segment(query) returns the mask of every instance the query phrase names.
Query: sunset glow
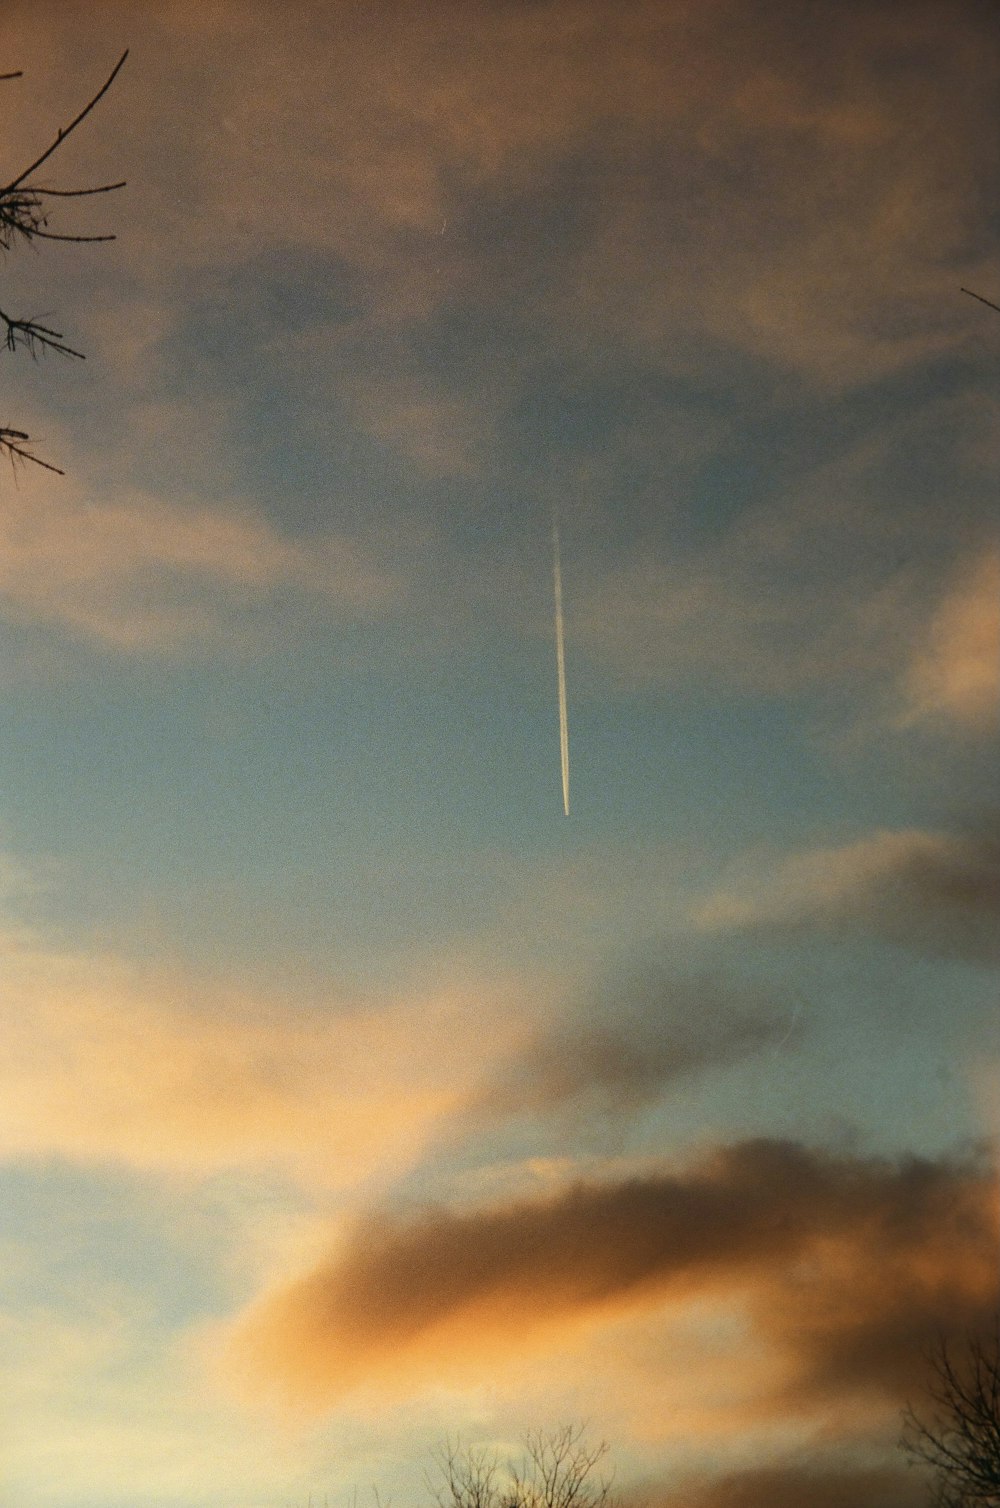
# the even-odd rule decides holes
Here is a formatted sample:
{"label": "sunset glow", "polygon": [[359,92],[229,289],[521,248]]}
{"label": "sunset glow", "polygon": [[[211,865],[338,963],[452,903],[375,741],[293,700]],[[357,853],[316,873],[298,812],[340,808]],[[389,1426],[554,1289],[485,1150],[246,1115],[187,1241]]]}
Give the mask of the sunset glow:
{"label": "sunset glow", "polygon": [[515,1453],[526,1432],[579,1422],[608,1447],[623,1508],[917,1508],[926,1488],[898,1451],[900,1410],[920,1392],[934,1338],[988,1327],[1000,1301],[996,972],[1000,957],[1000,542],[1000,327],[996,211],[1000,47],[989,6],[872,0],[389,0],[8,2],[0,85],[8,184],[129,55],[106,95],[41,170],[49,191],[128,180],[125,189],[49,200],[50,232],[115,240],[14,242],[3,260],[3,317],[47,319],[87,361],[7,349],[1,421],[64,475],[26,461],[0,476],[0,1013],[0,1505],[32,1508],[334,1508],[434,1508],[425,1472],[444,1439]]}

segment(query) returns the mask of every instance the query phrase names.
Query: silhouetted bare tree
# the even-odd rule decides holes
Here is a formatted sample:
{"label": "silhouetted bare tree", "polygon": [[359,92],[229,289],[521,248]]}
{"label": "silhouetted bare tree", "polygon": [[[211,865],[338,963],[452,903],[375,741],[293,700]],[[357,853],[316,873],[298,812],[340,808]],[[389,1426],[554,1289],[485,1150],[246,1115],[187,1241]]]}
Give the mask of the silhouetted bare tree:
{"label": "silhouetted bare tree", "polygon": [[550,1433],[536,1431],[525,1436],[523,1456],[517,1460],[502,1458],[493,1450],[464,1447],[448,1442],[434,1455],[438,1475],[429,1483],[440,1508],[616,1508],[611,1479],[597,1470],[609,1451],[606,1443],[589,1443],[581,1426],[563,1426]]}
{"label": "silhouetted bare tree", "polygon": [[[58,233],[49,229],[49,217],[53,200],[105,194],[124,187],[124,181],[77,188],[57,188],[39,180],[37,175],[107,92],[128,56],[127,49],[104,83],[68,125],[59,129],[50,144],[30,163],[0,188],[0,248],[7,253],[18,243],[40,239],[82,243],[114,240],[113,234],[72,234]],[[67,343],[61,332],[35,318],[9,314],[0,307],[0,332],[8,350],[27,349],[33,356],[50,351],[83,360],[83,353]],[[40,458],[29,449],[30,438],[26,431],[4,424],[0,428],[0,452],[5,452],[13,462],[30,461],[62,475],[60,468]],[[20,71],[0,74],[0,81],[10,81],[22,76]]]}
{"label": "silhouetted bare tree", "polygon": [[973,1335],[959,1350],[942,1341],[931,1358],[931,1379],[928,1389],[928,1404],[920,1409],[907,1408],[901,1445],[911,1461],[931,1468],[935,1502],[943,1508],[992,1508],[1000,1503],[1000,1319],[988,1341]]}

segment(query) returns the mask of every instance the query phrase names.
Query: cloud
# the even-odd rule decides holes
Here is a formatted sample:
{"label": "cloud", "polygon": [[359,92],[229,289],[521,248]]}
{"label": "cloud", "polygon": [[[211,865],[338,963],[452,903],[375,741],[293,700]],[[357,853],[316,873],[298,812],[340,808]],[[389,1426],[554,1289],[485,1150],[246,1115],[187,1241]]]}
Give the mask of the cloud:
{"label": "cloud", "polygon": [[654,1502],[657,1508],[802,1508],[803,1503],[812,1508],[922,1508],[927,1501],[927,1482],[918,1474],[898,1466],[865,1467],[836,1464],[829,1467],[788,1464],[774,1464],[686,1482],[681,1490],[648,1488],[643,1501]]}
{"label": "cloud", "polygon": [[344,381],[342,390],[357,424],[385,445],[398,449],[424,471],[432,475],[449,476],[468,475],[480,469],[475,459],[486,438],[483,432],[488,426],[481,413],[481,405],[469,396],[437,395],[425,377],[387,381],[383,373],[379,381]]}
{"label": "cloud", "polygon": [[[630,686],[686,685],[703,692],[706,682],[742,699],[759,693],[861,698],[882,735],[889,720],[898,727],[937,712],[970,728],[994,712],[989,693],[997,678],[995,550],[975,544],[992,525],[997,411],[971,388],[945,400],[932,398],[875,426],[857,423],[841,408],[839,441],[833,453],[806,442],[810,462],[803,471],[785,465],[783,431],[773,411],[767,421],[769,481],[766,491],[747,488],[739,505],[720,504],[715,476],[748,458],[724,436],[716,437],[709,457],[683,480],[701,524],[693,537],[675,497],[679,464],[665,457],[660,469],[657,513],[647,506],[646,532],[638,542],[624,533],[618,516],[598,561],[582,552],[573,569],[572,632],[577,649]],[[580,510],[579,534],[593,530],[592,504],[567,486],[565,508],[570,519]],[[615,492],[613,480],[602,478],[598,507],[610,519]]]}
{"label": "cloud", "polygon": [[[185,394],[185,442],[203,431],[213,400],[226,408],[219,448],[238,463],[244,442],[283,455],[297,424],[311,458],[358,466],[357,496],[390,507],[380,447],[391,446],[417,491],[429,479],[509,475],[533,413],[563,414],[596,379],[605,410],[620,411],[626,389],[644,391],[643,435],[661,428],[656,412],[679,407],[675,380],[664,403],[660,384],[695,369],[714,393],[766,368],[848,386],[962,345],[975,323],[970,300],[941,300],[942,269],[980,254],[970,208],[984,163],[993,106],[977,6],[944,20],[934,4],[853,14],[849,43],[837,5],[819,5],[806,32],[793,4],[759,15],[755,7],[587,3],[543,6],[360,6],[349,28],[303,4],[284,5],[279,19],[219,3],[192,20],[179,4],[143,18],[130,64],[78,150],[130,178],[128,229],[96,271],[88,318],[107,366],[122,327],[119,398],[133,457],[142,409]],[[615,568],[577,586],[572,605],[576,643],[637,681],[711,676],[730,686],[770,690],[822,685],[829,675],[899,674],[898,655],[886,666],[886,618],[896,608],[904,637],[929,589],[923,580],[871,584],[838,567],[822,587],[786,558],[781,583],[738,537],[729,550],[688,561],[643,545],[630,560],[619,535]],[[110,6],[101,28],[83,7],[65,6],[57,18],[20,8],[24,56],[34,89],[14,124],[28,142],[67,107],[74,80],[54,76],[52,61],[66,45],[99,74],[105,41],[139,18]],[[202,640],[232,621],[228,606],[154,591],[143,600],[79,585],[62,597],[78,631],[122,643]],[[380,610],[399,582],[355,542],[330,539],[327,594],[355,610]],[[304,564],[280,533],[271,590],[298,591]],[[170,444],[154,434],[140,460],[147,492],[159,496]],[[205,294],[224,355],[214,360],[200,299]],[[559,417],[539,422],[551,448],[566,434]],[[658,507],[671,452],[652,469]],[[90,421],[78,430],[80,449],[95,442]],[[840,543],[857,554],[853,518]],[[181,98],[201,100],[201,111],[178,112]],[[441,610],[438,572],[427,595]],[[819,54],[839,64],[817,72]]]}
{"label": "cloud", "polygon": [[124,652],[167,652],[199,644],[237,644],[252,612],[261,610],[278,594],[315,600],[332,614],[366,618],[384,612],[400,599],[401,582],[351,539],[328,534],[308,543],[282,534],[254,507],[178,503],[140,493],[99,500],[60,478],[58,485],[44,480],[5,493],[0,503],[0,612],[15,622],[53,623],[75,635]]}
{"label": "cloud", "polygon": [[[871,472],[847,499],[797,493],[745,509],[704,546],[691,550],[659,549],[654,535],[640,553],[619,555],[613,564],[576,570],[571,621],[575,643],[598,664],[611,669],[629,685],[720,684],[730,695],[789,694],[850,681],[865,688],[897,668],[908,625],[916,622],[922,582],[918,572],[887,581],[873,579],[866,561],[858,558],[858,541],[871,535],[863,490],[872,488]],[[871,540],[874,558],[881,558],[885,540]],[[878,460],[870,462],[879,491]]]}
{"label": "cloud", "polygon": [[[158,7],[111,104],[80,148],[104,163],[122,160],[121,121],[130,123],[126,177],[141,187],[144,215],[131,229],[141,280],[153,269],[227,260],[234,245],[294,243],[332,249],[369,276],[379,307],[374,323],[422,318],[466,293],[494,290],[544,312],[568,340],[628,341],[673,363],[698,362],[698,345],[742,350],[827,382],[863,381],[960,342],[970,325],[967,311],[942,312],[942,272],[986,255],[975,233],[976,188],[989,169],[994,77],[979,7],[963,3],[946,18],[929,2],[895,12],[854,6],[848,34],[833,2],[814,7],[807,30],[794,4],[714,6],[561,2],[543,6],[373,4],[357,8],[348,29],[310,5],[287,4],[278,18],[224,4],[208,8],[194,24],[183,5]],[[26,146],[41,127],[43,104],[61,114],[66,80],[49,82],[56,40],[69,36],[96,70],[104,37],[88,12],[66,5],[57,17],[18,15],[25,64],[42,93],[22,128]],[[538,256],[511,255],[510,219],[481,246],[462,240],[479,213],[509,206],[520,193],[560,200],[573,212],[538,220],[533,244],[545,247],[553,276],[538,284]],[[180,115],[174,102],[193,97],[203,108]],[[126,26],[113,11],[105,26],[117,38]]]}
{"label": "cloud", "polygon": [[740,1000],[735,991],[709,979],[693,980],[673,977],[661,971],[647,971],[604,984],[598,1009],[583,1009],[540,1030],[507,1062],[501,1064],[468,1109],[469,1119],[489,1122],[523,1114],[570,1112],[590,1120],[595,1114],[621,1115],[656,1101],[670,1086],[692,1080],[716,1068],[732,1065],[789,1036],[788,1015],[777,1013],[772,1002]]}
{"label": "cloud", "polygon": [[[67,1508],[88,1501],[109,1504],[139,1500],[176,1504],[195,1502],[209,1480],[223,1480],[231,1496],[247,1501],[282,1501],[290,1491],[305,1503],[311,1482],[328,1479],[329,1452],[302,1435],[248,1426],[247,1415],[218,1397],[187,1337],[165,1334],[149,1295],[111,1284],[95,1286],[92,1273],[88,1284],[72,1295],[72,1307],[47,1299],[22,1309],[0,1309],[0,1384],[7,1398],[18,1400],[4,1431],[4,1490],[9,1502]],[[71,1258],[56,1274],[47,1265],[48,1252],[32,1255],[47,1276],[64,1277],[75,1269]],[[42,1439],[53,1474],[52,1481],[40,1484],[39,1450]]]}
{"label": "cloud", "polygon": [[[141,1170],[207,1173],[224,1167],[275,1168],[312,1186],[338,1188],[385,1176],[411,1164],[438,1126],[468,1094],[481,1054],[481,1015],[474,1026],[467,1008],[468,993],[483,991],[459,981],[432,994],[366,1002],[330,999],[311,1005],[264,1000],[178,975],[143,973],[110,954],[56,952],[31,934],[7,928],[0,935],[5,984],[2,1011],[5,1048],[0,1073],[0,1158],[21,1159],[56,1155],[79,1163],[116,1162]],[[500,1004],[492,1037],[499,1052],[506,1041]]]}
{"label": "cloud", "polygon": [[[656,559],[655,549],[598,571],[577,571],[570,624],[578,648],[630,688],[665,685],[722,686],[730,696],[786,695],[842,683],[846,677],[865,686],[884,669],[886,609],[904,621],[910,610],[906,592],[896,592],[888,602],[886,589],[872,590],[858,575],[856,562],[847,559],[843,539],[833,546],[844,564],[840,581],[810,579],[817,556],[806,550],[783,563],[737,530],[705,551],[670,561]],[[844,580],[850,581],[854,599],[849,603]]]}
{"label": "cloud", "polygon": [[437,1209],[413,1216],[382,1215],[359,1226],[328,1261],[289,1286],[268,1295],[244,1317],[231,1345],[234,1364],[294,1398],[324,1403],[369,1380],[406,1390],[415,1376],[471,1380],[499,1373],[510,1359],[558,1347],[568,1330],[671,1307],[711,1294],[744,1304],[757,1337],[783,1357],[789,1369],[782,1408],[811,1407],[828,1395],[869,1390],[877,1400],[912,1381],[913,1367],[934,1327],[981,1321],[992,1301],[997,1227],[994,1182],[978,1165],[836,1157],[787,1142],[759,1140],[728,1146],[692,1170],[646,1173],[621,1182],[570,1185],[549,1198],[470,1210]]}
{"label": "cloud", "polygon": [[1000,549],[989,549],[968,562],[940,599],[903,681],[903,695],[906,706],[901,720],[904,725],[921,721],[944,721],[973,730],[995,729],[1000,718]]}
{"label": "cloud", "polygon": [[912,829],[878,832],[842,846],[806,851],[783,860],[764,878],[758,858],[753,877],[738,889],[721,889],[694,909],[693,920],[705,930],[756,929],[820,929],[837,933],[866,932],[914,951],[984,963],[1000,962],[1000,837],[991,816],[978,832],[955,835]]}

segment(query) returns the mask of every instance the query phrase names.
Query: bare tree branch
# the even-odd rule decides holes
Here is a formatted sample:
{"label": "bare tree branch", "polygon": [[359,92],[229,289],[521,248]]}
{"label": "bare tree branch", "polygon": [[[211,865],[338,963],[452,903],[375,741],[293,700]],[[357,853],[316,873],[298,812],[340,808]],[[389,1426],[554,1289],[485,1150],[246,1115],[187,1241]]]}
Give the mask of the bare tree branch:
{"label": "bare tree branch", "polygon": [[[49,229],[47,202],[52,199],[86,197],[112,192],[125,186],[125,180],[75,188],[58,188],[32,182],[30,177],[52,156],[107,92],[128,56],[126,49],[103,84],[66,127],[60,129],[48,146],[31,164],[0,188],[0,250],[10,251],[16,242],[40,239],[73,243],[105,242],[115,239],[113,234],[81,234],[58,232]],[[13,316],[0,309],[0,334],[8,351],[27,349],[34,357],[49,351],[84,360],[84,354],[66,342],[61,332],[33,317]],[[6,453],[13,464],[29,461],[62,475],[61,469],[38,457],[28,448],[29,436],[25,431],[9,426],[0,426],[0,453]],[[0,81],[23,76],[19,70],[0,75]]]}
{"label": "bare tree branch", "polygon": [[64,343],[62,333],[40,323],[36,320],[13,317],[0,310],[0,320],[6,328],[5,341],[7,348],[13,352],[20,346],[29,350],[34,357],[47,350],[54,350],[62,354],[84,360],[85,354]]}
{"label": "bare tree branch", "polygon": [[36,455],[25,447],[29,440],[28,433],[7,427],[0,427],[0,450],[8,455],[12,464],[29,461],[59,475],[66,475],[62,469]]}
{"label": "bare tree branch", "polygon": [[564,1425],[549,1433],[534,1430],[525,1437],[523,1457],[518,1461],[504,1460],[487,1448],[465,1447],[447,1440],[434,1458],[438,1476],[428,1482],[439,1508],[617,1508],[610,1477],[596,1476],[597,1467],[609,1450],[605,1443],[588,1444],[583,1426]]}
{"label": "bare tree branch", "polygon": [[126,179],[114,183],[77,189],[58,189],[47,187],[38,187],[37,192],[48,197],[79,197],[109,192],[122,188],[126,186]]}
{"label": "bare tree branch", "polygon": [[66,139],[79,125],[109,89],[128,56],[129,49],[126,49],[101,87],[71,122],[66,127],[59,129],[55,138],[48,148],[4,188],[0,191],[0,195],[6,194],[17,188],[61,146]]}
{"label": "bare tree branch", "polygon": [[43,239],[58,241],[80,243],[102,242],[113,241],[116,237],[114,233],[96,234],[66,234],[49,232],[38,227],[33,234]]}
{"label": "bare tree branch", "polygon": [[960,291],[981,302],[1000,313],[1000,305],[985,297],[965,287],[961,287]]}
{"label": "bare tree branch", "polygon": [[911,1462],[929,1467],[933,1475],[934,1501],[942,1508],[996,1508],[1000,1503],[1000,1320],[988,1340],[971,1335],[958,1355],[943,1340],[931,1356],[931,1379],[928,1389],[929,1408],[921,1411],[906,1409],[901,1445]]}

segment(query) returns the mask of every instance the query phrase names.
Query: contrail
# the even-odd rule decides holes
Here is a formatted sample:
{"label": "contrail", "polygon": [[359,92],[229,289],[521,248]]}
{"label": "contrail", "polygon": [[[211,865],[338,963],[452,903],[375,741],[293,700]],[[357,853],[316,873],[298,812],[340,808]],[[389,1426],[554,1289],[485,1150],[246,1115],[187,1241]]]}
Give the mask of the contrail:
{"label": "contrail", "polygon": [[555,625],[558,689],[561,772],[564,813],[569,816],[569,751],[565,661],[564,632],[559,536],[557,519],[553,517],[552,535],[553,543],[553,566],[555,613]]}

